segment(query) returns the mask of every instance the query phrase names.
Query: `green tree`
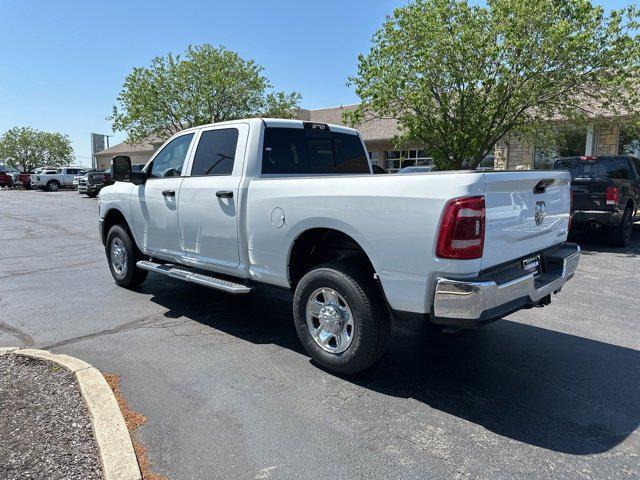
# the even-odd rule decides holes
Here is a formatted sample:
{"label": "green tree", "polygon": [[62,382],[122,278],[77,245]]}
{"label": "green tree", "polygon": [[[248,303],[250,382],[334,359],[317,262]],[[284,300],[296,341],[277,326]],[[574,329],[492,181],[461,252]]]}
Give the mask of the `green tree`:
{"label": "green tree", "polygon": [[38,130],[28,127],[13,127],[0,137],[0,160],[13,167],[27,172],[39,166],[49,166],[54,167],[66,165],[73,160],[73,151],[69,138],[65,135],[57,132],[51,133]]}
{"label": "green tree", "polygon": [[345,115],[346,120],[354,124],[361,123],[371,116],[397,119],[402,133],[394,139],[399,145],[424,144],[440,168],[460,168],[464,165],[475,167],[486,154],[492,152],[496,142],[511,134],[534,141],[536,136],[549,138],[552,129],[550,119],[579,124],[602,115],[602,108],[612,115],[626,115],[637,123],[640,105],[640,92],[637,75],[640,64],[640,44],[636,33],[639,25],[637,6],[632,6],[605,14],[603,7],[593,6],[589,0],[488,0],[485,7],[470,5],[464,0],[416,0],[406,6],[396,9],[374,36],[370,53],[360,56],[357,75],[350,80],[363,102],[358,109]]}
{"label": "green tree", "polygon": [[188,46],[183,56],[170,53],[163,57],[157,57],[152,60],[150,67],[136,67],[126,78],[111,117],[114,130],[126,131],[130,141],[137,141],[153,134],[164,137],[183,129],[209,123],[256,116],[276,114],[282,117],[294,117],[297,113],[301,96],[297,93],[271,92],[271,84],[263,74],[263,68],[251,60],[245,60],[236,53],[222,47],[218,48],[208,44],[197,46]]}

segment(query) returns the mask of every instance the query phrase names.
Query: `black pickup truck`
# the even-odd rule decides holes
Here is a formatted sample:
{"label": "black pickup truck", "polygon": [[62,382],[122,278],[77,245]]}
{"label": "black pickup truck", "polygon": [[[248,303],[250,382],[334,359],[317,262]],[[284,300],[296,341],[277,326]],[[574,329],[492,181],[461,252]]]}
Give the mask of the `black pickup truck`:
{"label": "black pickup truck", "polygon": [[638,206],[640,202],[640,162],[636,157],[624,155],[614,156],[589,156],[561,158],[556,161],[553,168],[570,171],[572,179],[572,208],[571,212],[572,228],[609,228],[612,243],[618,246],[627,246],[631,241],[633,223],[638,214]]}

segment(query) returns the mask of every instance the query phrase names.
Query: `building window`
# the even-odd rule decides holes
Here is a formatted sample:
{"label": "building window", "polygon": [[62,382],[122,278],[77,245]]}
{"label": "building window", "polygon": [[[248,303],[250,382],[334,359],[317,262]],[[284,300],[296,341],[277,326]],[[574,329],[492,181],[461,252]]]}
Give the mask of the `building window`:
{"label": "building window", "polygon": [[433,159],[427,155],[425,150],[419,150],[403,150],[385,151],[385,168],[392,173],[396,172],[402,168],[410,166],[414,166],[433,165]]}
{"label": "building window", "polygon": [[553,147],[545,147],[537,146],[534,151],[534,169],[552,169],[553,165],[555,161],[559,156],[557,150]]}
{"label": "building window", "polygon": [[482,170],[494,170],[495,158],[494,154],[487,154],[479,163],[477,169]]}
{"label": "building window", "polygon": [[638,132],[637,132],[630,128],[622,128],[619,135],[618,154],[623,155],[632,155],[640,158],[640,140],[638,137]]}
{"label": "building window", "polygon": [[586,130],[569,130],[562,133],[558,145],[557,152],[559,157],[563,157],[580,156],[585,155],[587,136],[587,131]]}
{"label": "building window", "polygon": [[560,133],[556,145],[548,146],[537,146],[534,151],[534,169],[551,169],[556,159],[564,157],[572,157],[585,155],[587,139],[587,130],[565,130]]}

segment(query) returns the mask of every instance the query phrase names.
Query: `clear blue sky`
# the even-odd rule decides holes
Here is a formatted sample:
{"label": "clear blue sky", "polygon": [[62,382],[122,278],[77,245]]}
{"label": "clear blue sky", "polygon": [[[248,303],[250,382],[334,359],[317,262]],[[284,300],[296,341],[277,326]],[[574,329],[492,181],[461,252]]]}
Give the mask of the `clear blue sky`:
{"label": "clear blue sky", "polygon": [[[266,75],[277,89],[300,92],[303,96],[302,107],[317,108],[358,102],[358,98],[346,84],[347,77],[355,72],[358,53],[366,53],[372,35],[393,8],[405,4],[407,0],[281,0],[129,1],[90,2],[77,0],[42,1],[30,0],[1,0],[0,8],[0,134],[14,126],[30,126],[43,130],[64,132],[71,138],[78,163],[90,164],[90,132],[111,134],[111,124],[106,120],[125,77],[134,66],[146,66],[154,56],[181,52],[189,44],[209,43],[224,46],[264,66]],[[621,6],[628,2],[616,0],[599,2],[611,8]],[[124,139],[124,133],[116,133],[111,145]]]}

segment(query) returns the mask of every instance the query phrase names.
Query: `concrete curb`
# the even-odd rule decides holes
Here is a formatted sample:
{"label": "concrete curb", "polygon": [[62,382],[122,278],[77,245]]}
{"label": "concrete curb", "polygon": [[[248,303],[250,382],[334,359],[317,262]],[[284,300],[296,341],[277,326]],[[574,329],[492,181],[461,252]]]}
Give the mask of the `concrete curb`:
{"label": "concrete curb", "polygon": [[111,389],[102,375],[97,369],[82,360],[63,354],[54,354],[44,350],[3,347],[0,351],[0,355],[10,354],[19,355],[45,360],[59,364],[73,373],[79,386],[90,415],[103,469],[104,480],[141,480],[141,474],[129,433],[115,397]]}

